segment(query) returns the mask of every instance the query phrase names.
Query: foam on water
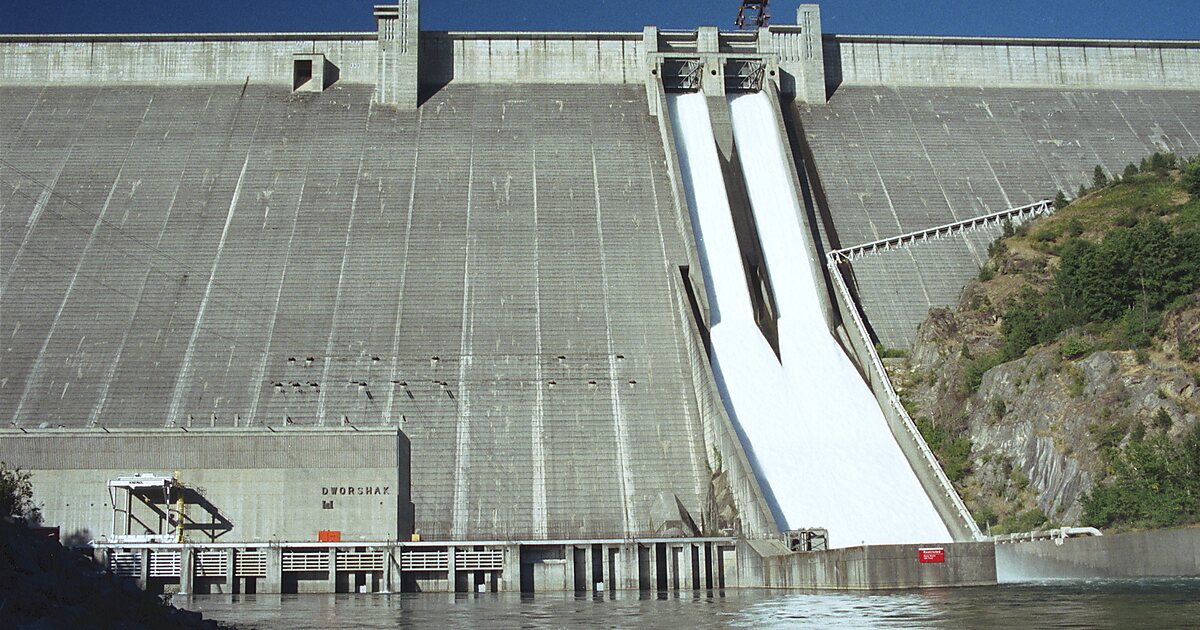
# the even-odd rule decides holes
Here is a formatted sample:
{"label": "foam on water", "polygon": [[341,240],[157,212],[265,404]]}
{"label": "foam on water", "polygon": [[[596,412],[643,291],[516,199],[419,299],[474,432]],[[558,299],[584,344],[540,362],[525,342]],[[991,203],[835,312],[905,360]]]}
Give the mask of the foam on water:
{"label": "foam on water", "polygon": [[772,506],[782,528],[827,527],[834,547],[868,544],[950,541],[950,535],[896,443],[871,391],[830,333],[824,318],[815,271],[800,223],[800,210],[769,99],[763,93],[730,98],[733,126],[752,207],[776,301],[781,362],[756,326],[704,95],[671,95],[670,102],[682,172],[715,323],[711,331],[714,370],[727,410],[738,425],[759,476],[772,495]]}

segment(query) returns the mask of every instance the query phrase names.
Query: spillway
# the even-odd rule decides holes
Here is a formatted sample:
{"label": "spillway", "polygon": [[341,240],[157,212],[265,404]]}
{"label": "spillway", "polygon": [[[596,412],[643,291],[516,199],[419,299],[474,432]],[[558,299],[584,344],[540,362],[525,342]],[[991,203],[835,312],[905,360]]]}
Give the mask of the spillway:
{"label": "spillway", "polygon": [[819,284],[800,222],[800,210],[771,101],[762,93],[729,98],[733,131],[765,262],[774,288],[780,353],[777,358],[755,323],[741,255],[722,178],[705,97],[701,94],[672,95],[670,104],[682,172],[713,315],[711,332],[713,369],[728,412],[738,426],[781,528],[826,527],[832,546],[948,541],[952,538],[893,437],[874,396],[827,327],[819,297]]}

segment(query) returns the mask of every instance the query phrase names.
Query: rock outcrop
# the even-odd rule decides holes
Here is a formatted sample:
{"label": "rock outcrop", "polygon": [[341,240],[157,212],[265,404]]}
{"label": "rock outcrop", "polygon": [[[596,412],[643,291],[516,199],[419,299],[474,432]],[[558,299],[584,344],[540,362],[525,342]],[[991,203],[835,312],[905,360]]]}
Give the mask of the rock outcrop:
{"label": "rock outcrop", "polygon": [[134,582],[113,577],[86,556],[63,547],[58,542],[36,535],[23,526],[0,519],[0,627],[26,629],[93,628],[197,628],[215,629],[227,627],[210,620],[204,620],[200,614],[176,608],[163,603],[158,597],[139,590]]}

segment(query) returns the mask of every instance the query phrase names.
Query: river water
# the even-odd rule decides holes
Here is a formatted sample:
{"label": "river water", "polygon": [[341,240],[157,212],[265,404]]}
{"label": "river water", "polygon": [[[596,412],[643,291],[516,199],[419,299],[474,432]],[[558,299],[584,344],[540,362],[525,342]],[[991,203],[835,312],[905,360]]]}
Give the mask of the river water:
{"label": "river water", "polygon": [[297,595],[197,596],[173,603],[240,627],[264,629],[437,627],[528,628],[793,628],[1200,628],[1200,579],[1049,583],[878,593],[819,593],[759,590],[732,590],[721,593],[650,594],[634,592],[592,597],[553,593],[524,596],[516,594]]}

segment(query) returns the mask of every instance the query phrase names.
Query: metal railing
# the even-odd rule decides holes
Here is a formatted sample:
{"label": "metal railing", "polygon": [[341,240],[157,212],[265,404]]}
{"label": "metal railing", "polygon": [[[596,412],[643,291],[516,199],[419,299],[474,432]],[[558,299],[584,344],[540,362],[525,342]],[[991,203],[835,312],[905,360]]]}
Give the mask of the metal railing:
{"label": "metal railing", "polygon": [[400,565],[402,571],[443,571],[449,568],[449,553],[445,551],[405,551],[400,554]]}
{"label": "metal railing", "polygon": [[901,235],[827,253],[827,267],[835,288],[846,306],[852,320],[854,333],[858,336],[868,356],[869,367],[884,388],[888,404],[900,419],[902,424],[935,476],[937,482],[975,540],[985,540],[984,536],[907,411],[895,390],[871,338],[859,308],[850,291],[841,272],[840,264],[848,264],[863,257],[920,242],[956,235],[991,225],[998,225],[1008,221],[1021,222],[1054,212],[1055,208],[1051,200],[1043,200],[1031,204],[936,227]]}
{"label": "metal railing", "polygon": [[1001,224],[1006,221],[1021,222],[1046,214],[1054,213],[1053,201],[1043,200],[1031,204],[969,219],[896,236],[830,252],[827,256],[830,261],[849,263],[868,255],[886,252],[899,247],[906,247],[914,243],[957,235],[988,226]]}
{"label": "metal railing", "polygon": [[359,552],[344,552],[338,551],[336,555],[336,567],[337,571],[358,572],[368,572],[383,571],[387,560],[386,553],[373,551]]}
{"label": "metal railing", "polygon": [[196,577],[225,577],[228,573],[228,568],[230,553],[225,550],[200,550],[195,553],[194,568]]}
{"label": "metal railing", "polygon": [[137,577],[141,575],[142,552],[138,551],[115,551],[108,555],[109,572],[120,577]]}
{"label": "metal railing", "polygon": [[181,552],[177,551],[170,551],[154,550],[150,552],[148,574],[152,578],[169,578],[178,577],[181,572]]}
{"label": "metal railing", "polygon": [[860,338],[869,356],[870,367],[885,389],[888,402],[901,419],[904,427],[918,447],[928,466],[933,472],[943,492],[951,502],[968,529],[976,540],[982,540],[984,537],[965,505],[938,462],[903,405],[891,382],[859,312],[857,304],[853,299],[843,278],[836,258],[830,253],[828,260],[829,272],[836,288],[846,304],[854,324],[853,328]]}
{"label": "metal railing", "polygon": [[265,551],[258,550],[250,551],[236,550],[234,558],[235,572],[236,577],[255,577],[253,578],[265,577],[267,572],[267,559]]}
{"label": "metal railing", "polygon": [[329,553],[325,551],[296,551],[284,550],[282,554],[281,561],[282,571],[289,572],[329,571]]}
{"label": "metal railing", "polygon": [[456,554],[456,569],[463,570],[491,571],[503,570],[503,562],[504,552],[500,550],[473,551],[459,550]]}

